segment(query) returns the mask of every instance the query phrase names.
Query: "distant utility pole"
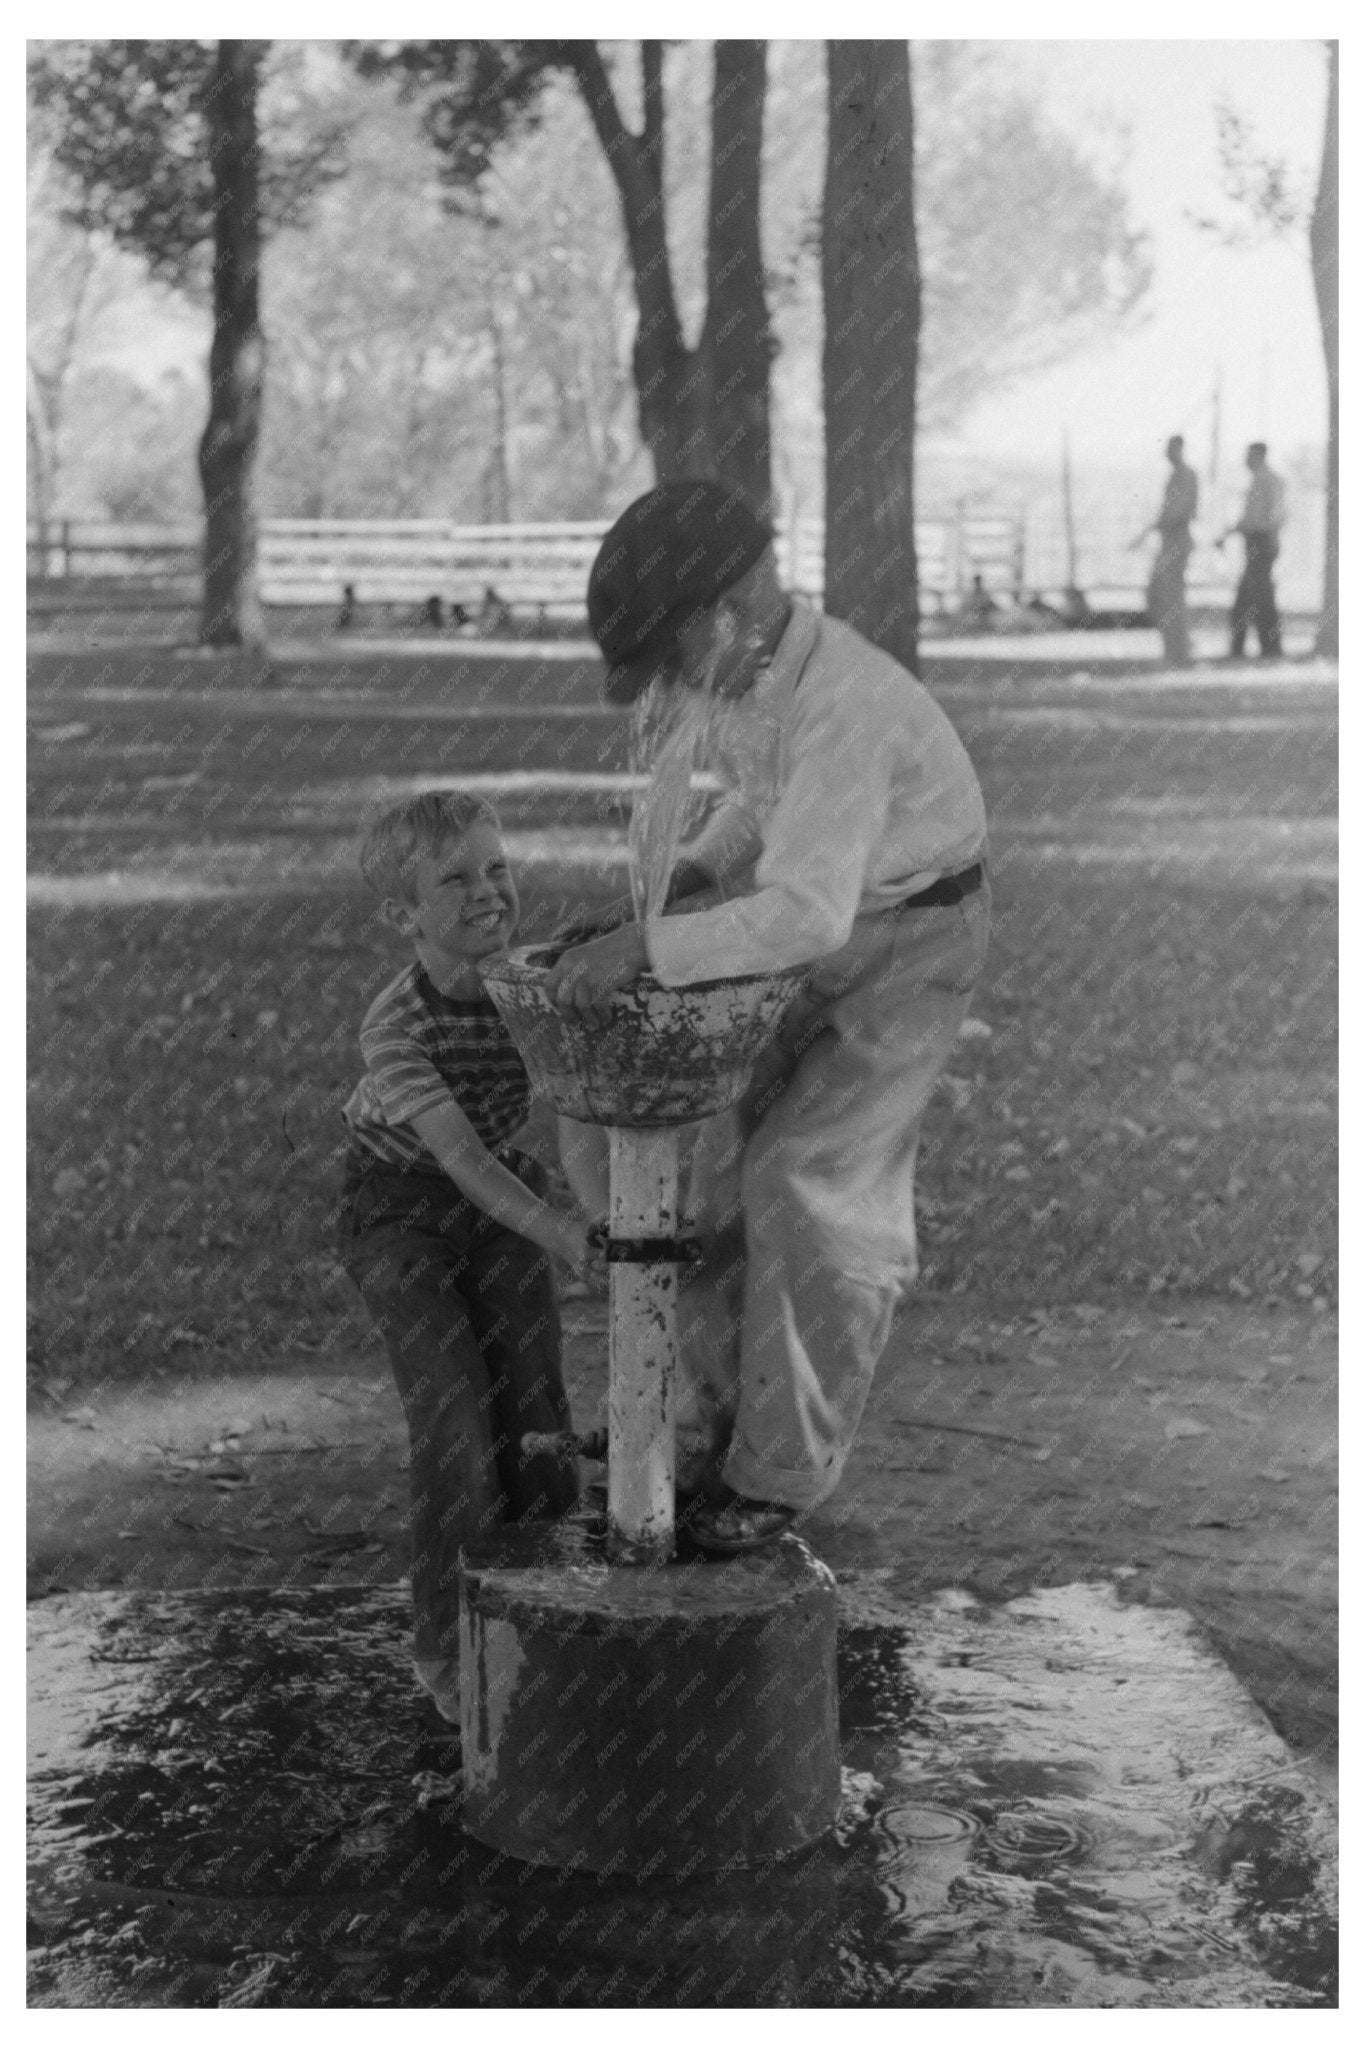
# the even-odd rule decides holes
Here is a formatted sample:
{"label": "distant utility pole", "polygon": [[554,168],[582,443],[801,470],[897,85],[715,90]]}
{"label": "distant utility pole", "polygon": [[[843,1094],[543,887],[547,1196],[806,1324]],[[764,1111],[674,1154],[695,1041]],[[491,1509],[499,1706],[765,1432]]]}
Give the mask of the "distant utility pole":
{"label": "distant utility pole", "polygon": [[1220,467],[1223,370],[1220,363],[1215,370],[1210,402],[1210,434],[1207,479],[1211,494],[1217,487]]}
{"label": "distant utility pole", "polygon": [[1067,570],[1067,586],[1069,591],[1078,588],[1078,568],[1069,437],[1068,429],[1063,429],[1062,436],[1061,471],[1062,501]]}

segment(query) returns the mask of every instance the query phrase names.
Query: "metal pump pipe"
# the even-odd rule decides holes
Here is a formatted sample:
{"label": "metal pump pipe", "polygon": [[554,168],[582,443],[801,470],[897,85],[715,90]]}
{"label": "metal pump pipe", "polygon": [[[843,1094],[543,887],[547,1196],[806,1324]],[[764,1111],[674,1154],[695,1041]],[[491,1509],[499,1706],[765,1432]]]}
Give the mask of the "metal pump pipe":
{"label": "metal pump pipe", "polygon": [[678,1132],[670,1128],[614,1128],[610,1128],[608,1484],[608,1556],[618,1563],[649,1564],[666,1562],[674,1555],[678,1264],[676,1244],[669,1256],[612,1257],[614,1248],[632,1240],[675,1239],[678,1217]]}

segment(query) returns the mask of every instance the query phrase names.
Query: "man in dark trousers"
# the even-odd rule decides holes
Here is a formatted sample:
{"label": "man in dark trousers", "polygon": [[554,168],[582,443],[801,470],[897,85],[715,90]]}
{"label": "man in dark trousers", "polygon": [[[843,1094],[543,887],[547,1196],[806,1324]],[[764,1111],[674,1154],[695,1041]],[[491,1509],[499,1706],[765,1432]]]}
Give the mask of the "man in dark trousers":
{"label": "man in dark trousers", "polygon": [[1284,482],[1267,464],[1267,444],[1258,441],[1247,446],[1246,464],[1251,476],[1242,517],[1217,540],[1220,549],[1234,532],[1243,535],[1246,562],[1235,595],[1231,615],[1230,659],[1240,659],[1244,655],[1248,626],[1255,625],[1261,658],[1281,656],[1280,622],[1273,579],[1273,566],[1279,551],[1279,536],[1286,519],[1286,496]]}
{"label": "man in dark trousers", "polygon": [[632,504],[606,536],[588,581],[589,622],[608,662],[607,697],[628,705],[661,676],[683,689],[712,688],[730,719],[725,745],[744,773],[684,852],[688,886],[708,891],[709,905],[630,924],[563,953],[547,984],[561,1010],[605,1021],[610,994],[648,972],[667,987],[796,967],[805,979],[746,1096],[711,1254],[682,1305],[695,1415],[711,1433],[708,1495],[688,1516],[695,1541],[723,1555],[760,1547],[830,1495],[841,1479],[896,1305],[917,1275],[913,1179],[921,1121],[965,1016],[984,958],[990,915],[984,800],[970,759],[944,711],[913,675],[851,628],[781,589],[769,527],[733,486],[701,481],[663,485]]}

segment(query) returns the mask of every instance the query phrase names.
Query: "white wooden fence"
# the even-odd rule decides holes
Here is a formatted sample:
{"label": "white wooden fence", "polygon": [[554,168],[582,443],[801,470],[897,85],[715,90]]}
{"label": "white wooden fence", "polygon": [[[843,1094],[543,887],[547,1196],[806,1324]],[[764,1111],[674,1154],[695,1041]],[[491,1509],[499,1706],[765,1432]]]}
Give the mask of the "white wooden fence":
{"label": "white wooden fence", "polygon": [[[416,613],[433,597],[475,616],[491,594],[511,611],[560,620],[583,620],[587,575],[609,521],[471,526],[433,519],[384,521],[268,519],[259,528],[259,564],[262,599],[269,607],[341,610],[348,589],[354,610],[405,608]],[[192,601],[197,585],[201,532],[197,527],[160,527],[64,520],[27,535],[30,608],[79,608],[82,586],[96,605],[114,604],[121,595],[145,603],[160,594],[177,603]],[[1022,518],[1014,512],[970,507],[949,518],[922,520],[916,526],[922,596],[932,605],[950,604],[978,573],[989,589],[1017,589],[1023,575]],[[820,521],[806,520],[779,529],[776,546],[787,586],[819,600],[823,589],[823,529]]]}
{"label": "white wooden fence", "polygon": [[277,605],[310,606],[337,603],[348,584],[360,602],[421,604],[431,595],[474,611],[490,592],[512,608],[533,608],[558,616],[583,614],[588,572],[609,522],[468,526],[435,520],[369,521],[270,520],[263,524],[260,542],[260,573],[264,602]]}

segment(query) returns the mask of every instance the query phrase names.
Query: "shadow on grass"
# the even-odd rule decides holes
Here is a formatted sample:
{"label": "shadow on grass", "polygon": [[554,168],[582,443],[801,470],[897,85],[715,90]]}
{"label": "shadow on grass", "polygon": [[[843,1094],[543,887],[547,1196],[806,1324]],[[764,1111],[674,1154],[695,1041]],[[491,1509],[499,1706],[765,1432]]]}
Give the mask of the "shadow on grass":
{"label": "shadow on grass", "polygon": [[[81,698],[78,674],[40,663],[31,757],[33,1358],[35,1375],[134,1376],[152,1362],[227,1370],[355,1341],[327,1227],[344,1101],[357,1075],[356,1031],[366,1005],[403,962],[354,882],[353,836],[368,807],[421,783],[495,788],[521,878],[527,939],[619,892],[629,793],[624,722],[527,701],[526,664],[462,668],[464,705],[392,700],[228,706],[208,688],[155,703]],[[1086,1299],[1105,1290],[1323,1302],[1332,1297],[1334,733],[1327,691],[1197,692],[1156,698],[1129,682],[1056,690],[1052,706],[964,705],[958,721],[982,776],[992,816],[997,922],[985,982],[925,1128],[920,1181],[923,1286]],[[99,687],[132,686],[131,657]]]}

